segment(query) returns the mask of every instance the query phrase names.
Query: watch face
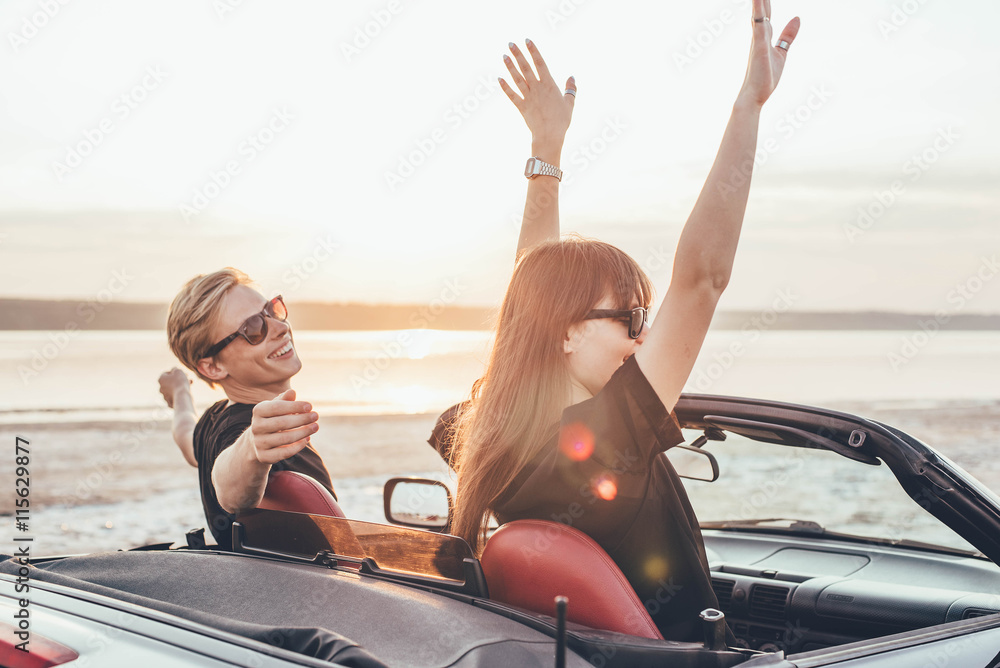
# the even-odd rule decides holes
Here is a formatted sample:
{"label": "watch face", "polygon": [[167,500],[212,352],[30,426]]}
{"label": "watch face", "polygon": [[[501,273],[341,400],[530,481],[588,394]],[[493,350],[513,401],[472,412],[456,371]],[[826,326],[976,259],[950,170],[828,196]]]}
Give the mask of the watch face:
{"label": "watch face", "polygon": [[536,160],[533,156],[527,160],[524,175],[528,178],[537,175],[536,168]]}

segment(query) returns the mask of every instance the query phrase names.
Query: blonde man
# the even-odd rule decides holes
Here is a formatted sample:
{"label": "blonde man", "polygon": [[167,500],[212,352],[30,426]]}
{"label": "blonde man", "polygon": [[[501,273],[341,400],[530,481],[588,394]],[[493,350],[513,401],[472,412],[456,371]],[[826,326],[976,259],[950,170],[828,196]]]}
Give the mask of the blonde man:
{"label": "blonde man", "polygon": [[172,301],[166,327],[170,348],[181,363],[212,387],[221,386],[227,396],[196,418],[188,376],[177,367],[159,376],[160,390],[169,406],[174,409],[172,436],[188,463],[198,468],[202,499],[209,527],[221,549],[231,549],[231,527],[235,513],[256,507],[261,500],[270,470],[293,470],[313,477],[334,493],[330,477],[318,453],[309,445],[309,437],[318,430],[318,416],[307,402],[297,401],[289,380],[303,367],[294,346],[286,308],[280,296],[267,301],[255,288],[246,274],[230,267],[191,279]]}

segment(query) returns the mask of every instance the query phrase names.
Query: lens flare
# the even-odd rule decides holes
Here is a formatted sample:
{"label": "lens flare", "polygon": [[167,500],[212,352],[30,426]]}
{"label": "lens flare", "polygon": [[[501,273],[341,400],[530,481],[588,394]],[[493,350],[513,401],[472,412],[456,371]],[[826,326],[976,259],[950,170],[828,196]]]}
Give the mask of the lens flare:
{"label": "lens flare", "polygon": [[565,456],[574,461],[584,461],[590,458],[594,450],[594,438],[592,432],[584,425],[580,423],[574,423],[561,428],[559,443],[560,450]]}
{"label": "lens flare", "polygon": [[598,498],[608,501],[613,500],[617,495],[617,486],[615,478],[612,474],[603,474],[596,477],[592,480],[591,486],[594,493]]}
{"label": "lens flare", "polygon": [[648,558],[643,566],[644,575],[653,580],[659,580],[667,577],[669,570],[669,566],[666,560],[657,556]]}

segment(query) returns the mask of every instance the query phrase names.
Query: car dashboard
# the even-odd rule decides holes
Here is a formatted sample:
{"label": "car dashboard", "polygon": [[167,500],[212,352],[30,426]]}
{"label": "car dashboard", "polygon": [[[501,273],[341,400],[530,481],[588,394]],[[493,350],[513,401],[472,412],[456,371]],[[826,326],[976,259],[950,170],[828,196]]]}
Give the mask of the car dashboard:
{"label": "car dashboard", "polygon": [[714,590],[724,613],[741,646],[764,651],[784,650],[789,655],[975,617],[1000,613],[1000,568],[985,559],[908,548],[737,531],[703,530]]}

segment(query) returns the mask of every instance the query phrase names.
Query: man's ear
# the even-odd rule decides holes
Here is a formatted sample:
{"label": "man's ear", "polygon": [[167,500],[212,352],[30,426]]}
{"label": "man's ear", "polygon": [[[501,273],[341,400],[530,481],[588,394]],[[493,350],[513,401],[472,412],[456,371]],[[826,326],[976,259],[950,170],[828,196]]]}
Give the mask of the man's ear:
{"label": "man's ear", "polygon": [[222,365],[217,362],[215,358],[209,357],[198,360],[196,367],[201,374],[214,382],[219,382],[228,376],[228,373]]}

